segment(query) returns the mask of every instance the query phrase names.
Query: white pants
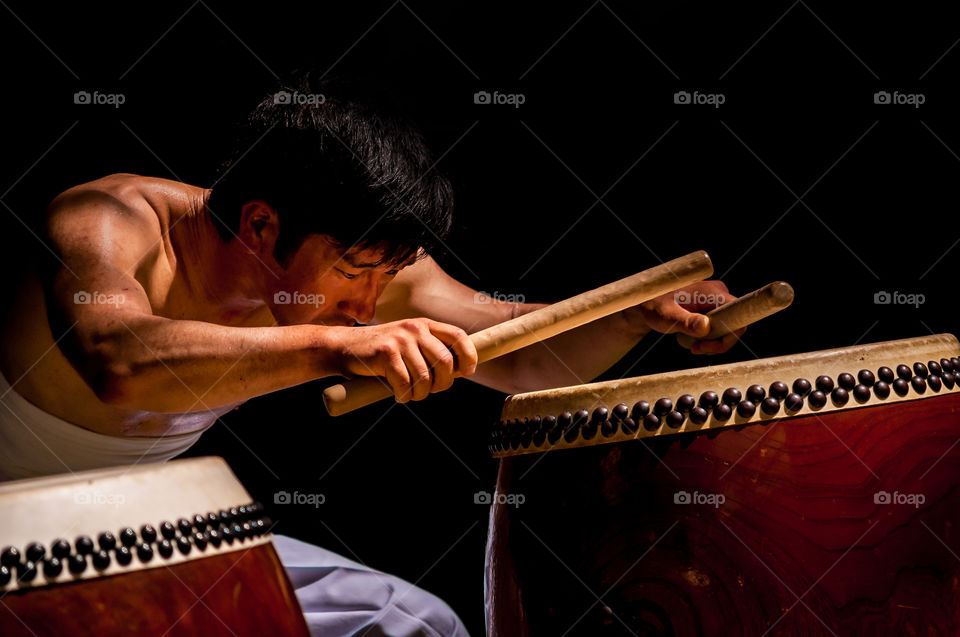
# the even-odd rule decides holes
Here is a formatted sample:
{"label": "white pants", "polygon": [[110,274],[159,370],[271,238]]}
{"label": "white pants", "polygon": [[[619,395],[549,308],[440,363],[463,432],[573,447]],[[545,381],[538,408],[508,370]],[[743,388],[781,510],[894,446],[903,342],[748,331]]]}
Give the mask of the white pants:
{"label": "white pants", "polygon": [[281,535],[273,535],[274,545],[292,583],[313,637],[336,637],[354,635],[369,637],[469,637],[463,624],[447,604],[435,596],[397,577],[371,569],[323,548]]}
{"label": "white pants", "polygon": [[[275,534],[274,545],[294,587],[312,635],[327,637],[362,635],[369,637],[468,637],[467,632],[454,612],[440,599],[396,577],[373,570],[320,547]],[[0,481],[95,468],[168,460],[189,448],[203,432],[158,438],[108,436],[83,429],[42,410],[18,394],[0,375]]]}

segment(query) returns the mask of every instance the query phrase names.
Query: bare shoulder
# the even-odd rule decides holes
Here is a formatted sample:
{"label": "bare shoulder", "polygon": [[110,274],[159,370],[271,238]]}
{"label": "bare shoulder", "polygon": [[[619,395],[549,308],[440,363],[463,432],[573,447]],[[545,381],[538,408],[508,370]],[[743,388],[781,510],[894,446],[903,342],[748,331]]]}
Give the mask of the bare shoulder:
{"label": "bare shoulder", "polygon": [[191,186],[175,182],[125,173],[118,173],[74,186],[61,193],[51,201],[46,210],[44,230],[51,247],[63,263],[68,263],[71,271],[76,272],[87,264],[136,271],[149,264],[155,264],[167,257],[169,242],[165,240],[174,218],[188,209],[186,202],[191,200]]}
{"label": "bare shoulder", "polygon": [[378,301],[378,309],[390,307],[401,303],[405,304],[409,303],[412,297],[419,296],[435,291],[446,283],[453,281],[429,255],[425,255],[412,264],[403,268],[384,290]]}
{"label": "bare shoulder", "polygon": [[95,207],[105,212],[125,214],[136,220],[144,221],[158,228],[169,223],[172,214],[186,203],[198,188],[177,182],[127,173],[116,173],[69,188],[53,199],[48,207],[48,214],[61,214]]}
{"label": "bare shoulder", "polygon": [[376,318],[382,322],[418,316],[422,316],[461,327],[469,332],[484,328],[511,318],[512,304],[493,302],[445,272],[437,262],[430,257],[426,256],[400,272],[385,289],[378,302]]}

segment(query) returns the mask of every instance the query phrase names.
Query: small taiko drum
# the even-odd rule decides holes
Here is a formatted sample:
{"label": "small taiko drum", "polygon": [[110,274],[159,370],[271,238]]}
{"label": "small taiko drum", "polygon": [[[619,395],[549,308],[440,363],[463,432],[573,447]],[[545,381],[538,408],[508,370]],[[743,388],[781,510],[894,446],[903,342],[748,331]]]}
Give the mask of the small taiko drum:
{"label": "small taiko drum", "polygon": [[509,397],[489,440],[493,454],[502,458],[491,516],[485,580],[488,629],[493,636],[558,635],[957,635],[960,631],[960,347],[955,336],[945,334],[603,382]]}
{"label": "small taiko drum", "polygon": [[221,458],[207,457],[0,483],[0,626],[0,635],[62,636],[67,635],[250,635],[308,635],[301,609],[270,539],[271,522],[260,504],[254,502]]}

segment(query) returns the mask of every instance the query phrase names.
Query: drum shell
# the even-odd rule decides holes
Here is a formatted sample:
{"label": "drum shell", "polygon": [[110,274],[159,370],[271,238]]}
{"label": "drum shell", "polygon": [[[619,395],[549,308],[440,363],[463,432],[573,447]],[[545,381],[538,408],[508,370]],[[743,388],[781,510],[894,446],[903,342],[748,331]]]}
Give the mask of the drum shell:
{"label": "drum shell", "polygon": [[[958,631],[960,522],[960,394],[950,394],[895,404],[797,417],[713,431],[501,459],[497,493],[524,496],[497,499],[493,505],[487,561],[488,623],[492,635],[703,635],[954,634]],[[883,494],[923,495],[923,504],[884,504]],[[723,504],[684,502],[684,495],[723,496]]]}
{"label": "drum shell", "polygon": [[11,591],[3,597],[0,612],[0,634],[7,636],[82,635],[98,636],[113,635],[229,635],[259,637],[266,635],[308,636],[301,611],[285,572],[271,543],[265,543],[158,568],[152,568],[111,576],[49,586]]}

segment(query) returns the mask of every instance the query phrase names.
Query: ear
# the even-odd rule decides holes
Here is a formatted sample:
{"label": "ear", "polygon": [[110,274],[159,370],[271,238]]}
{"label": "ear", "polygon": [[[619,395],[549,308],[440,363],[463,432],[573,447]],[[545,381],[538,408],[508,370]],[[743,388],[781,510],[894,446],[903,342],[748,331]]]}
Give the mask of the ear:
{"label": "ear", "polygon": [[279,221],[277,212],[267,203],[261,200],[253,200],[244,204],[241,210],[238,238],[245,249],[263,259],[272,259],[279,231]]}

